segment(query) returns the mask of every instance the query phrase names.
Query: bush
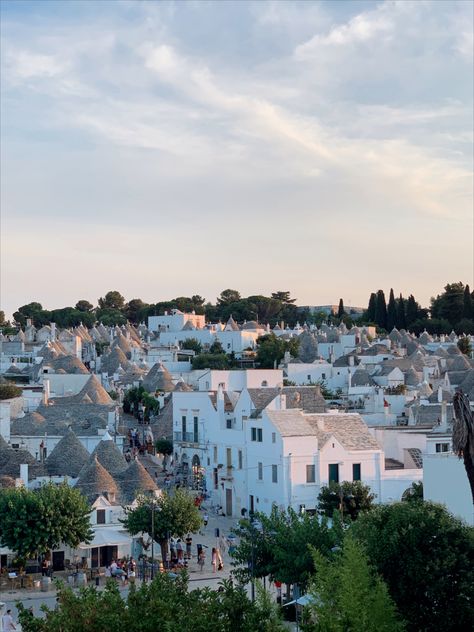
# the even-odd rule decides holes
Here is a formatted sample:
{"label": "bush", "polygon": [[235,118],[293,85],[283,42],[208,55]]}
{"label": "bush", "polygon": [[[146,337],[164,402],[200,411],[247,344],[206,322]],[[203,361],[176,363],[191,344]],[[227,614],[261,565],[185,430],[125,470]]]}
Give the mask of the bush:
{"label": "bush", "polygon": [[13,384],[0,384],[0,400],[5,400],[14,398],[22,396],[22,389],[18,387]]}

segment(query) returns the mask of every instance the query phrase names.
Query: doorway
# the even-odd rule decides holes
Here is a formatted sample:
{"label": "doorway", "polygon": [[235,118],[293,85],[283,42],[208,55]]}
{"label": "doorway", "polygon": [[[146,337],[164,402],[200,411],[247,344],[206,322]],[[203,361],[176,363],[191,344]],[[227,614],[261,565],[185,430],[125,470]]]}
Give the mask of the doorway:
{"label": "doorway", "polygon": [[226,515],[228,516],[232,516],[232,509],[233,511],[232,502],[232,489],[226,488]]}

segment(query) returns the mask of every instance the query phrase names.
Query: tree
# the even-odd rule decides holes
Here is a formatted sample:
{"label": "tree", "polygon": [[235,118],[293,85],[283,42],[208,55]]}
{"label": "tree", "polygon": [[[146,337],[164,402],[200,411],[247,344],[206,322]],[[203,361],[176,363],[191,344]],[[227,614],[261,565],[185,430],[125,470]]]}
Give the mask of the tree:
{"label": "tree", "polygon": [[460,338],[457,343],[458,348],[462,351],[461,352],[469,357],[471,356],[472,350],[471,342],[469,337],[465,336],[465,337]]}
{"label": "tree", "polygon": [[465,288],[462,282],[446,284],[443,294],[431,299],[431,314],[433,318],[440,318],[447,319],[453,326],[463,318],[464,314],[464,310],[468,305],[465,296]]}
{"label": "tree", "polygon": [[119,311],[123,309],[125,304],[125,299],[118,291],[114,290],[106,293],[105,297],[98,299],[98,305],[100,309],[106,309],[119,310]]}
{"label": "tree", "polygon": [[203,369],[207,368],[217,370],[224,370],[229,368],[230,364],[229,357],[225,353],[223,354],[203,353],[193,358],[192,365],[193,370]]}
{"label": "tree", "polygon": [[369,300],[367,312],[367,320],[370,322],[375,322],[376,316],[376,310],[377,298],[375,293],[371,293]]}
{"label": "tree", "polygon": [[294,357],[298,355],[299,342],[298,338],[292,338],[289,340],[285,340],[271,333],[257,339],[257,360],[261,368],[274,368],[278,366],[287,351]]}
{"label": "tree", "polygon": [[225,352],[223,347],[220,341],[219,340],[215,340],[212,344],[209,349],[209,353],[214,354],[224,354]]}
{"label": "tree", "polygon": [[380,505],[368,512],[360,515],[351,528],[357,540],[364,546],[370,561],[385,581],[402,617],[406,622],[408,632],[436,632],[440,630],[446,632],[474,629],[474,610],[472,606],[474,579],[474,529],[451,515],[443,506],[428,502],[419,503],[401,502],[388,505]]}
{"label": "tree", "polygon": [[397,301],[397,316],[396,325],[397,329],[406,329],[405,305],[405,300],[402,296],[402,293]]}
{"label": "tree", "polygon": [[417,335],[421,333],[426,330],[429,334],[446,334],[451,332],[452,328],[450,323],[445,319],[432,318],[430,319],[418,319],[414,321],[410,324],[410,330]]}
{"label": "tree", "polygon": [[155,446],[157,453],[164,455],[171,455],[173,452],[173,442],[169,440],[165,439],[159,439],[155,441]]}
{"label": "tree", "polygon": [[418,502],[423,501],[423,481],[415,481],[403,492],[402,497],[402,501],[407,502]]}
{"label": "tree", "polygon": [[387,312],[385,296],[383,290],[378,290],[376,296],[375,321],[378,326],[383,329],[387,329]]}
{"label": "tree", "polygon": [[7,384],[0,384],[0,400],[4,400],[16,398],[22,396],[22,389],[13,384]]}
{"label": "tree", "polygon": [[290,291],[278,291],[271,294],[271,298],[279,301],[282,303],[288,304],[292,304],[296,302],[296,299],[289,298],[291,294]]}
{"label": "tree", "polygon": [[142,299],[137,298],[129,301],[125,306],[123,310],[125,316],[127,320],[135,324],[139,324],[145,316],[149,305],[141,300]]}
{"label": "tree", "polygon": [[393,288],[390,291],[389,300],[387,308],[387,331],[391,331],[396,326],[397,320],[397,306],[394,295]]}
{"label": "tree", "polygon": [[37,302],[33,302],[20,307],[17,311],[13,313],[13,318],[21,327],[25,327],[27,319],[31,319],[33,323],[36,327],[41,327],[50,322],[50,312],[43,309],[41,304]]}
{"label": "tree", "polygon": [[83,312],[89,312],[93,311],[94,307],[93,306],[89,301],[82,299],[76,303],[75,308],[77,310]]}
{"label": "tree", "polygon": [[344,307],[343,299],[341,298],[340,297],[339,303],[338,310],[337,314],[338,318],[342,318],[345,314],[346,313]]}
{"label": "tree", "polygon": [[364,484],[360,481],[345,481],[340,484],[333,481],[327,486],[322,486],[318,499],[318,512],[322,515],[333,519],[335,511],[339,511],[343,518],[347,517],[352,520],[356,520],[361,512],[369,511],[373,506],[375,495],[371,493],[370,487]]}
{"label": "tree", "polygon": [[132,413],[135,417],[139,417],[139,409],[140,403],[143,407],[143,415],[145,421],[149,421],[151,414],[158,414],[160,407],[160,402],[148,393],[142,385],[138,387],[134,387],[130,389],[125,393],[123,403],[123,409],[125,413]]}
{"label": "tree", "polygon": [[181,573],[174,577],[165,573],[157,575],[151,583],[143,582],[141,586],[131,585],[127,596],[122,595],[115,580],[109,580],[104,590],[99,591],[93,586],[74,592],[71,587],[60,584],[55,609],[43,606],[44,618],[36,618],[22,603],[18,602],[19,618],[23,632],[105,632],[120,630],[132,632],[254,632],[258,629],[262,632],[284,632],[284,627],[274,606],[263,591],[258,591],[256,603],[251,602],[242,586],[235,586],[228,580],[222,581],[218,591],[207,588],[189,590],[187,574]]}
{"label": "tree", "polygon": [[0,514],[3,518],[0,522],[0,545],[14,550],[22,561],[33,558],[65,544],[75,548],[83,541],[88,542],[92,537],[89,518],[90,508],[86,500],[79,491],[64,483],[58,486],[52,483],[48,483],[34,490],[29,490],[24,487],[0,490]]}
{"label": "tree", "polygon": [[474,320],[474,313],[471,294],[470,290],[469,285],[466,285],[464,290],[463,299],[463,318],[466,319]]}
{"label": "tree", "polygon": [[188,338],[183,341],[181,345],[182,349],[190,350],[194,351],[196,355],[199,355],[202,351],[202,346],[200,342],[195,338]]}
{"label": "tree", "polygon": [[106,326],[122,325],[126,323],[126,318],[121,311],[111,308],[102,308],[96,311],[97,320]]}
{"label": "tree", "polygon": [[0,310],[0,327],[7,325],[7,321],[5,319],[5,312],[2,310]]}
{"label": "tree", "polygon": [[133,509],[125,509],[126,517],[122,522],[131,535],[148,533],[161,547],[163,561],[167,560],[167,544],[170,537],[183,537],[188,533],[194,533],[198,531],[202,522],[199,510],[195,505],[193,496],[183,490],[177,489],[173,496],[164,493],[159,497],[153,499],[154,507],[154,530],[152,526],[152,504],[150,498],[142,496],[137,497],[137,506]]}
{"label": "tree", "polygon": [[348,535],[344,538],[343,549],[329,558],[322,555],[317,550],[313,552],[316,573],[310,587],[309,594],[312,598],[306,609],[306,614],[313,618],[314,622],[302,625],[302,631],[311,632],[400,632],[405,628],[397,615],[395,604],[389,594],[385,583],[374,572],[364,551],[354,538]]}
{"label": "tree", "polygon": [[[474,320],[470,320],[464,318],[456,324],[454,328],[455,332],[459,335],[466,334],[474,334]],[[447,320],[442,322],[448,322]]]}
{"label": "tree", "polygon": [[241,296],[239,292],[235,290],[229,289],[225,289],[227,290],[222,291],[220,295],[217,300],[217,305],[220,306],[226,305],[237,302],[241,300]]}
{"label": "tree", "polygon": [[407,301],[406,306],[406,324],[409,328],[413,322],[417,320],[418,316],[418,305],[413,295],[410,294]]}
{"label": "tree", "polygon": [[241,581],[248,582],[253,577],[269,577],[289,585],[297,582],[302,588],[306,585],[314,571],[314,564],[309,545],[320,551],[323,555],[329,555],[332,547],[339,541],[340,531],[330,528],[327,521],[309,513],[299,515],[292,508],[283,511],[274,506],[270,515],[256,513],[253,520],[245,519],[240,521],[237,531],[239,543],[233,554],[234,573]]}

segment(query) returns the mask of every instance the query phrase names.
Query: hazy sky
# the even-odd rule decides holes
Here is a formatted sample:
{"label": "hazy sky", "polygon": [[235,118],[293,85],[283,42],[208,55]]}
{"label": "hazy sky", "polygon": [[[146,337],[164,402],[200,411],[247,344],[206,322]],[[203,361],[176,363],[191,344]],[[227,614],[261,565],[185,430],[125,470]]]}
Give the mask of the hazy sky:
{"label": "hazy sky", "polygon": [[380,288],[414,294],[424,305],[447,281],[473,282],[472,77],[473,5],[470,1],[304,2],[51,2],[2,1],[1,182],[2,237],[1,306],[9,314],[20,305],[38,299],[47,309],[72,304],[81,297],[94,302],[110,288],[151,302],[198,293],[213,301],[222,288],[237,288],[245,295],[289,289],[301,305],[335,302],[342,296],[346,303],[366,305],[369,292]]}

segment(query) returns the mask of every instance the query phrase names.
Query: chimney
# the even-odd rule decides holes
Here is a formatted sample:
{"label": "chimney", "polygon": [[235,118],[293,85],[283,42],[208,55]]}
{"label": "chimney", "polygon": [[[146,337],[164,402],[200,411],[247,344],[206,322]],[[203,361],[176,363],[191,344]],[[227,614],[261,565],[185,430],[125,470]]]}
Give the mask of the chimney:
{"label": "chimney", "polygon": [[11,411],[11,407],[10,402],[6,401],[0,401],[0,435],[8,442],[10,439],[10,433]]}
{"label": "chimney", "polygon": [[438,394],[437,399],[438,397],[438,403],[442,403],[443,399],[443,390],[441,386],[439,386],[438,389]]}
{"label": "chimney", "polygon": [[223,383],[219,383],[217,393],[217,411],[218,413],[223,415],[224,413],[224,385]]}
{"label": "chimney", "polygon": [[26,327],[28,328],[32,326],[32,321],[29,317],[26,321]]}
{"label": "chimney", "polygon": [[43,403],[46,407],[47,406],[49,402],[50,392],[50,383],[49,379],[43,379]]}
{"label": "chimney", "polygon": [[26,488],[28,485],[28,464],[20,464],[20,478],[22,482],[22,483]]}
{"label": "chimney", "polygon": [[441,403],[441,418],[440,427],[446,430],[448,429],[447,418],[447,405],[445,401],[444,401],[442,402]]}
{"label": "chimney", "polygon": [[354,357],[353,355],[349,355],[348,358],[349,366],[353,367],[354,365]]}
{"label": "chimney", "polygon": [[56,323],[52,322],[50,323],[51,331],[51,340],[54,341],[56,340]]}

